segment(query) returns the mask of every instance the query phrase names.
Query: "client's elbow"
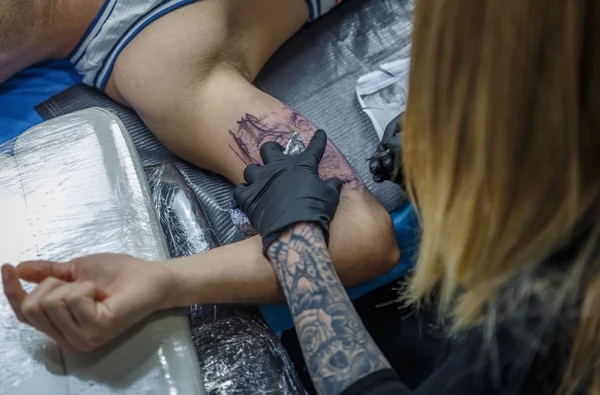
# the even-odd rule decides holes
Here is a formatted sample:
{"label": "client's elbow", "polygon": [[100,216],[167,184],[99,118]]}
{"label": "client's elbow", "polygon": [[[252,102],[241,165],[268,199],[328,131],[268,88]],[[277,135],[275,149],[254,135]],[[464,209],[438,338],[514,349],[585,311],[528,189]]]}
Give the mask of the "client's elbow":
{"label": "client's elbow", "polygon": [[347,193],[343,198],[331,228],[330,251],[333,261],[341,278],[346,286],[352,286],[370,281],[388,272],[398,264],[400,255],[390,214],[385,209],[369,192],[363,193]]}
{"label": "client's elbow", "polygon": [[369,207],[368,211],[362,217],[364,235],[368,241],[365,245],[367,252],[365,255],[367,262],[365,262],[371,273],[371,277],[375,278],[392,270],[399,262],[401,252],[400,252],[396,238],[391,217],[384,207],[379,204],[371,204],[363,207]]}
{"label": "client's elbow", "polygon": [[380,241],[378,244],[381,252],[378,256],[380,270],[380,274],[386,273],[396,267],[400,259],[400,255],[401,253],[396,239],[392,221],[390,214],[382,207],[381,207],[378,214],[378,234],[377,236]]}

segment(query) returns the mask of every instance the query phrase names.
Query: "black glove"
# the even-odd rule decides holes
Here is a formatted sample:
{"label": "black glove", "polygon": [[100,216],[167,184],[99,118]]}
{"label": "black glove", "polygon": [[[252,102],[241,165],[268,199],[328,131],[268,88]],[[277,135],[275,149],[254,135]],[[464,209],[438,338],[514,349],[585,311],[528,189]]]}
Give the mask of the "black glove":
{"label": "black glove", "polygon": [[389,180],[400,185],[404,184],[403,174],[401,169],[402,157],[402,128],[404,113],[399,114],[386,128],[383,135],[382,140],[373,156],[369,160],[369,168],[375,182],[381,182]]}
{"label": "black glove", "polygon": [[265,166],[249,165],[243,174],[247,184],[238,185],[234,192],[234,198],[240,207],[247,215],[252,225],[262,236],[263,246],[263,253],[286,230],[292,225],[301,222],[316,222],[321,228],[326,241],[329,241],[329,225],[335,214],[338,204],[342,181],[336,178],[325,181],[321,180],[318,174],[318,165],[323,156],[327,143],[327,136],[323,130],[317,130],[309,145],[303,153],[293,156],[284,155],[282,146],[274,142],[265,143],[259,150]]}

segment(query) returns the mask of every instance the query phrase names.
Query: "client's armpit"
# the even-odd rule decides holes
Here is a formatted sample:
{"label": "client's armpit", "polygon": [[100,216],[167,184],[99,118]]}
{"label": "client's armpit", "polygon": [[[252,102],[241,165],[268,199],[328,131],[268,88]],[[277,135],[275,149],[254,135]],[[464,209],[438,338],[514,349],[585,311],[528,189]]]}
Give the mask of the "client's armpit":
{"label": "client's armpit", "polygon": [[[298,112],[288,107],[284,107],[279,111],[274,111],[270,113],[257,115],[247,113],[237,122],[238,129],[230,132],[235,142],[228,147],[247,165],[253,163],[263,164],[260,157],[260,146],[269,141],[274,141],[285,147],[289,141],[291,133],[297,131],[306,146],[318,128]],[[323,158],[319,166],[319,174],[324,179],[338,177],[354,189],[363,189],[364,185],[360,178],[340,151],[329,141]]]}

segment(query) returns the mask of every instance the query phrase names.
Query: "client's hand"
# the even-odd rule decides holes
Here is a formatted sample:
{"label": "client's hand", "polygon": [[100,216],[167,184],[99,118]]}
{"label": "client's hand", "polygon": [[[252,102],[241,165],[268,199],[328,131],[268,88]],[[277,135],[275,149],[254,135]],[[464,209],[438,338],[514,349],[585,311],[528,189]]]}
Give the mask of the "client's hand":
{"label": "client's hand", "polygon": [[[59,263],[44,261],[23,262],[15,268],[9,265],[3,265],[2,271],[4,290],[9,302],[20,321],[24,322],[45,333],[57,342],[62,349],[69,352],[86,352],[103,345],[148,315],[162,308],[172,284],[171,270],[158,263],[144,261],[123,255],[102,254],[76,259],[67,263]],[[29,295],[24,291],[19,280],[40,284]]]}
{"label": "client's hand", "polygon": [[283,154],[283,147],[273,141],[262,145],[260,152],[265,166],[249,165],[243,174],[247,183],[237,186],[234,192],[234,197],[240,207],[247,215],[252,225],[262,235],[263,253],[285,231],[292,225],[301,222],[312,222],[320,226],[327,242],[329,234],[329,225],[335,214],[338,205],[342,181],[335,178],[324,181],[319,178],[318,165],[323,156],[327,143],[327,136],[323,130],[317,130],[306,150],[300,155],[290,156]]}

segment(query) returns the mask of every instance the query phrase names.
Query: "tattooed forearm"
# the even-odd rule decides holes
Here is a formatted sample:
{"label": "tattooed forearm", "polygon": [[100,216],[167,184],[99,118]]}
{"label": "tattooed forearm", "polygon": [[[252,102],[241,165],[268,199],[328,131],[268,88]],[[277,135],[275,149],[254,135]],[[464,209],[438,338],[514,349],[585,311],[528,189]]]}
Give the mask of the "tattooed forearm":
{"label": "tattooed forearm", "polygon": [[[251,163],[263,163],[260,159],[260,148],[265,142],[274,141],[285,147],[289,141],[291,133],[297,131],[307,146],[317,127],[296,111],[286,106],[278,111],[262,115],[245,114],[237,123],[237,130],[229,132],[233,139],[233,143],[229,146],[246,166]],[[325,179],[337,177],[354,188],[363,188],[363,184],[359,177],[346,159],[330,141],[323,158],[320,163],[319,170],[320,176]]]}
{"label": "tattooed forearm", "polygon": [[315,225],[298,224],[269,248],[268,255],[274,266],[290,308],[306,362],[317,391],[321,394],[339,394],[355,382],[372,373],[390,366],[366,330],[347,295],[334,269],[321,231]]}

